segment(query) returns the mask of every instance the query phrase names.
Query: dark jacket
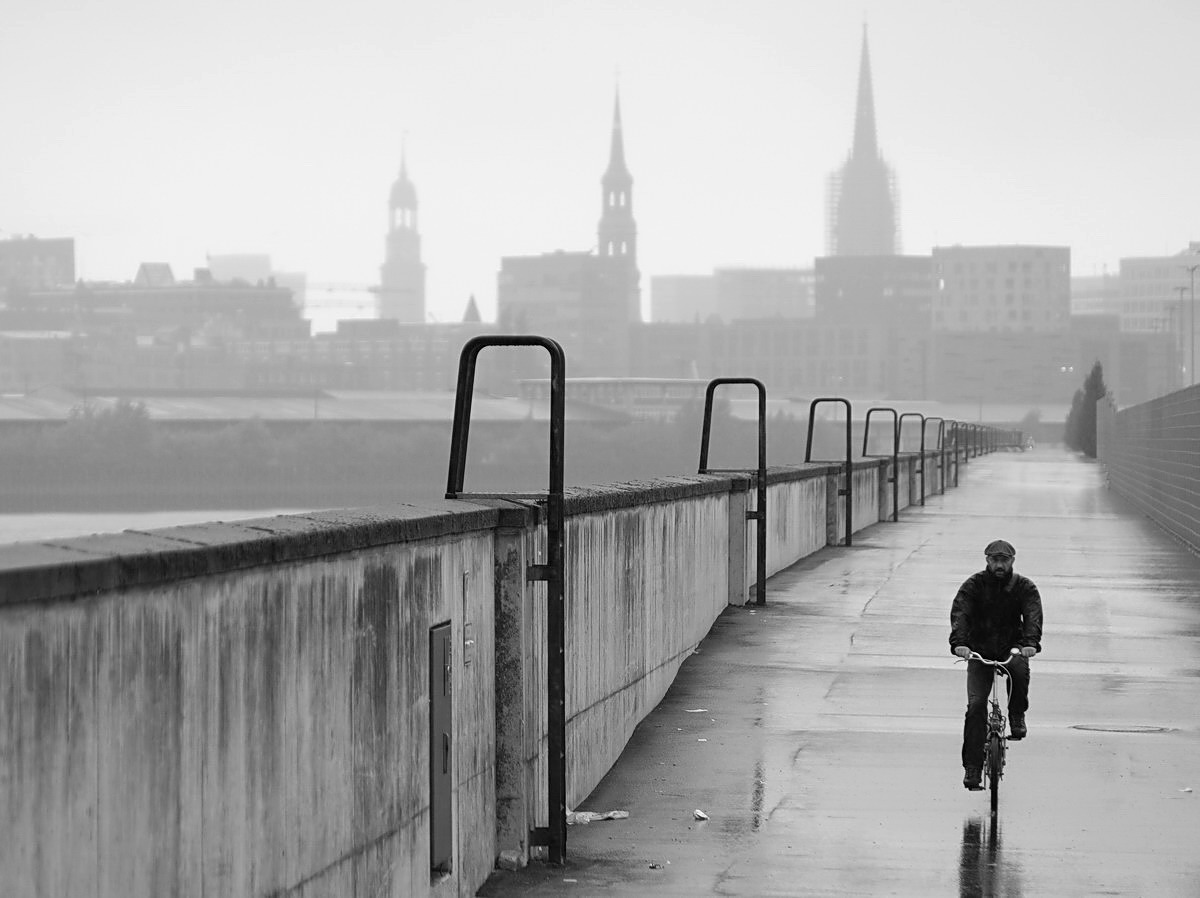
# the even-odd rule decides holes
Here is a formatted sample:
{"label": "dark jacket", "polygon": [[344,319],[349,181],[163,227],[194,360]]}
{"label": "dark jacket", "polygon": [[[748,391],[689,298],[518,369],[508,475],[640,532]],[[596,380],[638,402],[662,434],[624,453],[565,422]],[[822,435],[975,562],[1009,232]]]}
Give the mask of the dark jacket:
{"label": "dark jacket", "polygon": [[973,575],[961,585],[953,601],[951,612],[951,632],[949,640],[951,652],[956,646],[965,645],[986,658],[997,660],[1007,659],[1011,648],[1031,646],[1040,652],[1043,617],[1041,599],[1037,587],[1031,580],[1014,572],[1006,583],[1000,583],[986,569]]}

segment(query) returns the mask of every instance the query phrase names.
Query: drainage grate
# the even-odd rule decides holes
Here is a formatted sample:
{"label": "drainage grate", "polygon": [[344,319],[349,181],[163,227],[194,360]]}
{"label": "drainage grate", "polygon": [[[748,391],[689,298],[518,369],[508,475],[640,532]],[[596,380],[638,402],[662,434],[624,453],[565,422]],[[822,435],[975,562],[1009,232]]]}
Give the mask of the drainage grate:
{"label": "drainage grate", "polygon": [[1170,727],[1134,725],[1077,724],[1070,728],[1085,731],[1142,734],[1166,733],[1172,731]]}

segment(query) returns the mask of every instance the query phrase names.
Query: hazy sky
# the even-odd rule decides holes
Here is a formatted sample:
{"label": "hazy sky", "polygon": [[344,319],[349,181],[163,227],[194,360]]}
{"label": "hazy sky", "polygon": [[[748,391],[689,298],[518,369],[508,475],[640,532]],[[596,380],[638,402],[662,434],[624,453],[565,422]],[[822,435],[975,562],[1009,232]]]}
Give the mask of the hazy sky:
{"label": "hazy sky", "polygon": [[436,320],[457,320],[473,292],[486,319],[493,317],[499,257],[594,247],[615,90],[619,81],[645,297],[651,275],[708,272],[723,265],[806,266],[824,252],[826,179],[850,148],[862,26],[869,30],[880,146],[898,177],[903,251],[917,254],[945,244],[1042,243],[1071,246],[1076,274],[1114,271],[1121,256],[1169,254],[1200,238],[1197,165],[1200,161],[1200,4],[1192,0],[1019,0],[992,4],[953,0],[544,0],[216,0],[187,4],[169,0],[36,0],[0,27],[0,235],[74,236],[79,277],[127,280],[141,261],[165,261],[185,277],[211,253],[267,253],[279,270],[304,271],[316,285],[368,286],[378,282],[390,190],[404,145],[419,199],[429,309]]}

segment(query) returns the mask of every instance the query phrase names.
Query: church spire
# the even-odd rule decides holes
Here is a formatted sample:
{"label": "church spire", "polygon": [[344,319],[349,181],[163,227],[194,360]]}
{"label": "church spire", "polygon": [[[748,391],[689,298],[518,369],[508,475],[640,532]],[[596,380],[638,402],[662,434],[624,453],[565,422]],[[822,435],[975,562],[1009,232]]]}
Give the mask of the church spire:
{"label": "church spire", "polygon": [[894,173],[881,155],[878,147],[866,23],[863,27],[853,145],[846,162],[830,176],[827,212],[828,255],[895,255],[899,250],[899,233]]}
{"label": "church spire", "polygon": [[851,155],[861,158],[875,158],[878,154],[872,83],[867,32],[867,26],[864,22],[863,28],[853,150]]}
{"label": "church spire", "polygon": [[415,187],[410,179],[407,171],[406,154],[406,144],[402,144],[400,170],[392,188],[389,204],[389,231],[404,229],[416,232],[418,228],[417,218],[418,202]]}
{"label": "church spire", "polygon": [[621,117],[619,89],[615,95],[613,119],[608,166],[601,179],[602,193],[602,212],[598,227],[598,255],[605,259],[611,260],[617,299],[621,304],[621,316],[624,321],[640,321],[639,271],[637,265],[637,230],[633,212],[633,179],[626,165]]}
{"label": "church spire", "polygon": [[619,91],[615,98],[609,163],[602,177],[602,213],[598,230],[599,255],[626,259],[636,268],[636,226],[633,215],[632,188],[633,180],[625,162]]}
{"label": "church spire", "polygon": [[621,120],[619,89],[615,97],[609,164],[606,173],[606,177],[623,175],[628,177],[625,159],[623,141],[623,132]]}
{"label": "church spire", "polygon": [[418,224],[418,202],[416,189],[407,172],[406,145],[402,144],[400,171],[392,186],[388,206],[388,229],[385,239],[385,258],[381,270],[381,281],[379,289],[379,317],[411,322],[423,323],[425,319],[425,266],[421,258],[421,240]]}

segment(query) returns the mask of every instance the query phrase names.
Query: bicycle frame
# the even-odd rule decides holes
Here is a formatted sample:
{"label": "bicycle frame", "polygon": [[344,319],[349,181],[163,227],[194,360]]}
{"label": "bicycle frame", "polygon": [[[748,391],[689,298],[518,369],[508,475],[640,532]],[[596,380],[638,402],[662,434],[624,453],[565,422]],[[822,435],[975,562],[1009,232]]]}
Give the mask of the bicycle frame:
{"label": "bicycle frame", "polygon": [[[1007,746],[1006,712],[1012,688],[1007,666],[1018,653],[1015,649],[1005,661],[996,661],[985,658],[972,650],[966,660],[976,660],[993,668],[993,682],[990,695],[985,744],[983,772],[991,798],[991,811],[994,815],[998,811],[999,782],[1002,777],[1006,760]],[[1004,685],[1002,698],[1002,680]]]}
{"label": "bicycle frame", "polygon": [[[998,663],[993,665],[993,684],[989,700],[988,731],[984,770],[985,778],[994,775],[998,778],[1003,775],[1003,771],[1007,745],[1007,719],[1005,713],[1011,693],[1012,686],[1006,667]],[[994,770],[986,754],[993,744],[992,736],[999,736],[1000,756]],[[1004,694],[1001,698],[1002,684]]]}

